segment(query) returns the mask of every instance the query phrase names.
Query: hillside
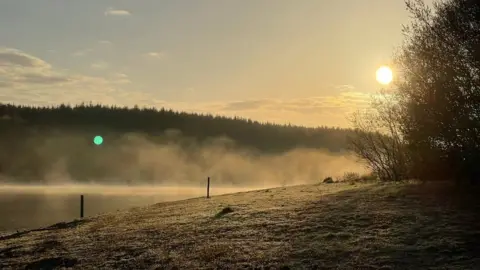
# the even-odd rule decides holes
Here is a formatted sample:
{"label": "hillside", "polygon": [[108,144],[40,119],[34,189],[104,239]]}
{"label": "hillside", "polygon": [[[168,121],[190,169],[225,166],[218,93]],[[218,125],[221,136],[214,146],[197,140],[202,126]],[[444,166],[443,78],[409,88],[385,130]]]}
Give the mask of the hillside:
{"label": "hillside", "polygon": [[[258,122],[246,119],[184,113],[164,109],[148,108],[125,108],[83,104],[78,106],[34,107],[0,104],[0,174],[0,181],[4,178],[16,183],[43,183],[54,178],[72,179],[77,182],[88,182],[92,180],[106,182],[116,179],[123,183],[131,181],[144,182],[163,181],[171,177],[169,170],[178,170],[179,164],[166,164],[173,160],[182,159],[203,173],[202,178],[207,174],[212,162],[211,155],[220,158],[224,151],[246,160],[251,157],[281,157],[301,149],[327,153],[341,156],[346,152],[348,135],[352,134],[352,130],[326,127],[312,128]],[[94,145],[93,138],[98,135],[102,136],[104,143],[100,146]],[[197,175],[188,175],[187,179],[198,179]],[[323,160],[314,160],[310,158],[310,162],[319,164]],[[299,160],[305,158],[300,155],[294,159]],[[167,152],[172,153],[169,157],[165,157]]]}
{"label": "hillside", "polygon": [[51,107],[35,107],[0,103],[0,129],[9,130],[15,127],[24,131],[28,129],[38,131],[64,130],[75,131],[83,131],[92,136],[100,134],[113,136],[133,132],[154,136],[163,135],[165,131],[172,130],[179,131],[182,135],[200,141],[210,138],[227,137],[236,142],[239,146],[257,149],[263,152],[284,152],[298,147],[327,149],[334,152],[343,151],[346,147],[346,138],[353,130],[330,127],[320,127],[312,128],[290,125],[284,125],[269,123],[263,123],[238,117],[232,118],[226,117],[173,111],[162,108],[134,108],[84,104],[74,106],[62,105]]}
{"label": "hillside", "polygon": [[[308,268],[339,269],[472,269],[480,263],[478,256],[480,232],[473,224],[478,224],[478,210],[473,209],[471,205],[441,195],[450,187],[445,185],[422,185],[411,183],[407,184],[368,184],[354,185],[342,184],[298,186],[216,196],[210,199],[202,198],[166,203],[88,218],[84,220],[55,225],[48,228],[6,236],[0,238],[0,269],[37,269],[42,266],[70,266],[76,269],[195,269],[269,267],[288,269]],[[218,214],[226,207],[230,207],[234,212]]]}

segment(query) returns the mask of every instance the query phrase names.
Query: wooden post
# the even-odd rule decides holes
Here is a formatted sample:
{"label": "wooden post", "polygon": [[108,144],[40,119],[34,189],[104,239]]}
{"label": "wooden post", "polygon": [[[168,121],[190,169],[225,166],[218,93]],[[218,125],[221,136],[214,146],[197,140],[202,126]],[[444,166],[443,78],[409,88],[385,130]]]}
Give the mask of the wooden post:
{"label": "wooden post", "polygon": [[83,218],[84,216],[84,195],[80,195],[80,218]]}
{"label": "wooden post", "polygon": [[210,191],[209,193],[210,185],[210,177],[208,177],[207,180],[207,198],[210,198]]}

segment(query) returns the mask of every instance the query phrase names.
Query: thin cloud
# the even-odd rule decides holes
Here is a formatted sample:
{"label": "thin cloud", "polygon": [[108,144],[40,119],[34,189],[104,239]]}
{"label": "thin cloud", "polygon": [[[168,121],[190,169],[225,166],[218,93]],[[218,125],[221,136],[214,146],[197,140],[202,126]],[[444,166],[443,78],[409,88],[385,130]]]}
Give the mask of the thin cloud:
{"label": "thin cloud", "polygon": [[353,108],[358,108],[367,106],[369,104],[370,96],[357,92],[346,92],[339,95],[335,95],[301,98],[284,100],[278,99],[262,99],[254,100],[234,101],[225,104],[222,110],[229,111],[238,111],[236,112],[263,110],[261,111],[284,112],[290,111],[291,112],[308,114],[329,113],[329,112],[336,113],[349,111]]}
{"label": "thin cloud", "polygon": [[94,63],[93,62],[90,66],[92,69],[97,70],[104,70],[108,68],[109,66],[109,64],[107,62],[103,61],[99,61]]}
{"label": "thin cloud", "polygon": [[351,91],[355,90],[355,86],[348,84],[343,84],[345,85],[340,85],[334,86],[335,89],[339,91]]}
{"label": "thin cloud", "polygon": [[118,84],[130,84],[131,82],[127,74],[121,73],[115,73],[110,76],[112,80],[113,83]]}
{"label": "thin cloud", "polygon": [[215,113],[230,116],[238,116],[255,119],[259,121],[272,122],[283,124],[291,123],[308,126],[323,126],[321,125],[346,127],[350,125],[346,116],[361,108],[368,106],[369,102],[369,96],[365,95],[349,93],[342,93],[333,95],[292,99],[266,99],[239,101],[228,102],[221,105],[217,105]]}
{"label": "thin cloud", "polygon": [[60,83],[66,83],[71,81],[72,79],[67,76],[48,74],[38,74],[33,73],[29,74],[25,74],[20,78],[15,81],[21,83],[39,84],[50,85]]}
{"label": "thin cloud", "polygon": [[166,53],[164,52],[149,52],[145,54],[145,56],[156,59],[163,59],[166,55]]}
{"label": "thin cloud", "polygon": [[48,68],[51,66],[39,58],[37,58],[29,55],[19,50],[7,48],[0,48],[0,67],[20,67],[43,68]]}
{"label": "thin cloud", "polygon": [[83,50],[79,50],[72,53],[73,56],[77,57],[81,57],[86,55],[93,51],[92,49],[81,49]]}
{"label": "thin cloud", "polygon": [[11,82],[6,82],[0,81],[0,88],[9,88],[14,86],[15,85]]}
{"label": "thin cloud", "polygon": [[[52,105],[61,103],[74,104],[91,101],[109,105],[122,105],[131,106],[135,103],[140,104],[147,104],[148,100],[154,100],[154,97],[141,92],[131,91],[126,91],[119,86],[129,82],[127,74],[118,73],[111,77],[102,77],[86,76],[55,68],[46,62],[34,56],[18,50],[12,49],[2,49],[0,52],[2,66],[0,66],[0,89],[0,98],[1,102],[30,105]],[[105,64],[98,62],[102,66]]]}
{"label": "thin cloud", "polygon": [[107,8],[107,9],[104,13],[105,16],[131,16],[131,13],[129,11],[125,10],[109,8]]}
{"label": "thin cloud", "polygon": [[[127,89],[131,83],[127,73],[111,73],[104,77],[87,76],[59,69],[34,56],[18,50],[9,49],[0,51],[0,89],[0,101],[9,103],[43,106],[63,103],[72,104],[78,104],[82,102],[92,102],[101,104],[133,107],[134,105],[159,108],[164,107],[180,111],[227,116],[239,116],[243,118],[249,118],[264,122],[274,122],[282,124],[291,123],[308,126],[318,126],[322,125],[335,126],[349,126],[346,115],[355,110],[369,105],[370,94],[354,91],[344,91],[335,93],[331,95],[290,99],[261,99],[209,102],[168,102],[161,99],[152,92],[136,90],[132,88]],[[104,67],[106,63],[99,61],[99,66]]]}
{"label": "thin cloud", "polygon": [[97,42],[100,44],[103,45],[112,45],[112,42],[107,40],[101,40]]}
{"label": "thin cloud", "polygon": [[28,54],[19,50],[6,48],[2,48],[0,51],[0,78],[2,78],[1,85],[2,88],[13,87],[25,84],[43,84],[41,85],[68,83],[71,79],[69,77],[53,71],[51,65],[41,59]]}
{"label": "thin cloud", "polygon": [[267,107],[273,105],[275,102],[275,100],[265,99],[261,99],[263,100],[250,100],[238,101],[230,102],[225,105],[223,109],[229,111],[234,111],[253,110],[258,110],[258,109]]}
{"label": "thin cloud", "polygon": [[128,78],[128,75],[124,73],[116,73],[112,75],[114,76],[114,77],[123,79]]}

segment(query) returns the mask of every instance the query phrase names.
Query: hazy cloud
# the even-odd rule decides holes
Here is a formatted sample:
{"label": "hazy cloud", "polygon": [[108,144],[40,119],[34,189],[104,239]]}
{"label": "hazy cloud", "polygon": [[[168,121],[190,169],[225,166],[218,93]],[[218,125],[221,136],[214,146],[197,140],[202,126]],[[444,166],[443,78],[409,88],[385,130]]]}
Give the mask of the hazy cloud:
{"label": "hazy cloud", "polygon": [[47,68],[50,66],[42,60],[38,58],[31,56],[20,51],[15,49],[5,48],[0,48],[0,67],[32,67]]}
{"label": "hazy cloud", "polygon": [[108,68],[109,66],[109,64],[107,62],[103,61],[97,61],[99,62],[95,62],[90,65],[91,68],[97,70],[104,70]]}
{"label": "hazy cloud", "polygon": [[49,64],[43,60],[15,49],[4,48],[0,50],[0,87],[4,88],[20,86],[26,84],[43,84],[47,85],[52,84],[66,83],[72,80],[68,75],[54,72]]}
{"label": "hazy cloud", "polygon": [[264,99],[227,102],[222,104],[217,104],[216,111],[223,115],[248,117],[262,121],[297,124],[311,126],[325,125],[336,126],[348,126],[349,124],[345,116],[352,113],[356,110],[368,106],[370,101],[371,96],[360,92],[351,91],[349,92],[345,91],[338,94],[324,96],[289,99]]}
{"label": "hazy cloud", "polygon": [[131,16],[131,13],[129,11],[125,10],[109,8],[107,8],[107,9],[104,13],[105,16]]}
{"label": "hazy cloud", "polygon": [[[181,111],[230,116],[238,116],[265,122],[290,123],[309,126],[329,125],[334,126],[348,126],[345,114],[368,105],[370,95],[355,91],[347,91],[335,92],[331,95],[290,99],[255,99],[247,100],[207,102],[169,102],[161,99],[152,92],[140,91],[125,88],[131,83],[129,76],[124,73],[112,73],[104,77],[86,76],[65,71],[53,67],[39,58],[17,50],[5,49],[0,52],[1,63],[0,68],[0,101],[32,105],[50,105],[62,103],[77,104],[90,101],[107,105],[115,105],[132,107],[135,105],[160,108],[165,107]],[[104,68],[109,65],[104,61],[92,64],[95,68]]]}
{"label": "hazy cloud", "polygon": [[110,45],[113,43],[107,40],[101,40],[97,42],[100,44],[105,45]]}
{"label": "hazy cloud", "polygon": [[236,101],[228,103],[224,106],[224,110],[231,111],[254,110],[258,110],[258,109],[270,106],[274,103],[275,103],[275,100],[272,100],[264,99],[262,100],[254,100]]}
{"label": "hazy cloud", "polygon": [[50,64],[36,57],[15,49],[2,49],[0,52],[1,65],[0,66],[0,86],[2,89],[0,95],[2,102],[8,102],[43,105],[48,104],[54,104],[62,102],[66,102],[74,104],[83,101],[97,101],[99,102],[108,101],[110,96],[115,90],[115,84],[106,79],[102,78],[85,76],[74,74],[58,69],[53,68]]}
{"label": "hazy cloud", "polygon": [[79,57],[84,56],[93,51],[92,49],[84,49],[76,51],[75,51],[72,55],[76,57]]}
{"label": "hazy cloud", "polygon": [[0,88],[6,88],[13,87],[13,83],[9,82],[6,82],[0,81]]}
{"label": "hazy cloud", "polygon": [[73,79],[66,76],[59,75],[45,74],[39,74],[32,73],[28,74],[24,74],[21,78],[16,81],[21,83],[42,84],[50,84],[65,83],[70,81]]}
{"label": "hazy cloud", "polygon": [[348,111],[361,107],[367,106],[369,101],[370,96],[359,92],[346,92],[339,95],[312,97],[283,100],[277,99],[265,99],[230,102],[224,105],[223,110],[230,111],[240,111],[259,110],[277,112],[292,112],[309,114],[324,113],[336,113]]}
{"label": "hazy cloud", "polygon": [[123,73],[115,73],[110,76],[111,78],[113,83],[120,84],[127,84],[131,83],[130,79],[129,79],[128,75],[127,75]]}
{"label": "hazy cloud", "polygon": [[225,102],[226,101],[198,103],[166,102],[153,99],[150,103],[155,103],[159,106],[164,106],[178,110],[201,113],[208,113],[233,117],[238,116],[245,118],[249,118],[264,122],[274,122],[282,124],[292,124],[310,126],[318,126],[322,125],[346,127],[350,125],[346,116],[358,109],[369,105],[370,95],[357,92],[341,92],[343,93],[327,96],[311,97],[292,99],[256,99]]}
{"label": "hazy cloud", "polygon": [[145,54],[146,56],[157,59],[163,59],[166,55],[166,53],[164,52],[149,52]]}
{"label": "hazy cloud", "polygon": [[334,86],[335,89],[341,91],[351,91],[355,90],[355,87],[353,85],[345,84],[344,85],[340,85]]}

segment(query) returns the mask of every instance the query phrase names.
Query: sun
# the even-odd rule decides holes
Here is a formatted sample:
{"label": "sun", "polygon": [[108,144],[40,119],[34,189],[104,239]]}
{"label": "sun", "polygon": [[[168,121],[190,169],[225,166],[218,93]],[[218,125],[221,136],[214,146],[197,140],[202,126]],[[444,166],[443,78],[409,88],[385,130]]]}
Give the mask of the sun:
{"label": "sun", "polygon": [[386,85],[390,83],[392,81],[393,77],[393,73],[391,69],[387,66],[382,66],[376,70],[376,80],[380,83]]}

